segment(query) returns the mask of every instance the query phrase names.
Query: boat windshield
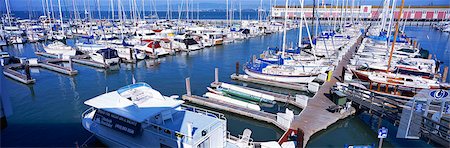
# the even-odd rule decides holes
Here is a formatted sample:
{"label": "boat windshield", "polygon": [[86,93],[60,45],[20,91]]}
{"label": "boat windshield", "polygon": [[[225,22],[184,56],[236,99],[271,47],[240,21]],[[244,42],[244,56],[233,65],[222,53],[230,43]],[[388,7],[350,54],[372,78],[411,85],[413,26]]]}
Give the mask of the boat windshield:
{"label": "boat windshield", "polygon": [[197,41],[193,40],[195,39],[189,38],[187,39],[184,40],[184,41],[187,45],[191,45],[198,44]]}

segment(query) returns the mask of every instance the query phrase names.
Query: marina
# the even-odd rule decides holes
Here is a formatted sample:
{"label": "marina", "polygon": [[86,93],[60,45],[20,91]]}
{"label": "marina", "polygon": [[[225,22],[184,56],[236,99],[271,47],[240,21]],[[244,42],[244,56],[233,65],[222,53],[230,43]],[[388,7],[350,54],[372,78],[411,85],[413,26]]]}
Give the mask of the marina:
{"label": "marina", "polygon": [[[410,6],[403,1],[381,0],[377,2],[313,1],[263,1],[243,3],[239,0],[205,3],[201,0],[181,1],[133,0],[83,0],[83,4],[78,4],[73,0],[41,0],[42,4],[34,6],[28,1],[27,10],[16,1],[4,0],[0,28],[0,63],[2,71],[0,75],[1,109],[1,146],[8,147],[220,147],[245,148],[262,147],[266,148],[297,147],[445,147],[449,145],[450,101],[450,87],[448,75],[450,40],[447,29],[450,18],[450,7],[445,3]],[[216,9],[218,5],[223,3],[227,8]]]}

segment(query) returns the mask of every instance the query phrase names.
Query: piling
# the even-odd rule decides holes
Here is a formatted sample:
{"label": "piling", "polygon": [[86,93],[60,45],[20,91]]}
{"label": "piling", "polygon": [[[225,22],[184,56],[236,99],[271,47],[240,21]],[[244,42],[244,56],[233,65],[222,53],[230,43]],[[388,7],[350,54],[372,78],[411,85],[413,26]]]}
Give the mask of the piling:
{"label": "piling", "polygon": [[73,58],[69,57],[69,70],[72,71],[73,71],[73,64],[72,59]]}
{"label": "piling", "polygon": [[448,68],[449,67],[445,66],[442,79],[442,82],[445,83],[448,75]]}
{"label": "piling", "polygon": [[25,69],[26,77],[27,80],[31,80],[30,68],[31,67],[27,64],[24,65]]}
{"label": "piling", "polygon": [[133,52],[131,48],[130,47],[129,52],[130,59],[132,62],[133,58]]}
{"label": "piling", "polygon": [[185,79],[186,83],[186,92],[187,96],[191,96],[192,94],[191,93],[190,78],[191,77],[189,77]]}
{"label": "piling", "polygon": [[236,76],[239,76],[240,65],[239,62],[236,62],[236,73],[235,71]]}
{"label": "piling", "polygon": [[215,78],[214,82],[217,83],[219,82],[219,75],[218,77],[219,73],[219,69],[217,68],[215,68]]}
{"label": "piling", "polygon": [[417,41],[415,39],[413,42],[413,48],[416,48],[417,46]]}
{"label": "piling", "polygon": [[428,59],[432,59],[432,54],[429,54],[428,57]]}

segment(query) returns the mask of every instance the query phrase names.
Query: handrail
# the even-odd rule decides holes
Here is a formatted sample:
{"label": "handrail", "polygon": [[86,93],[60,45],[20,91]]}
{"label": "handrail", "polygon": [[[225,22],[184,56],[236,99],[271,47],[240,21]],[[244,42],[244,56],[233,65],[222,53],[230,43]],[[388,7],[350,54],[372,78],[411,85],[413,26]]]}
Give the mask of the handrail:
{"label": "handrail", "polygon": [[[212,111],[198,107],[193,106],[184,104],[181,105],[182,109],[189,111],[196,112],[194,113],[199,113],[207,116],[214,115],[216,118],[221,119],[227,121],[226,116],[225,118],[224,114],[218,112]],[[191,109],[193,110],[188,110]]]}
{"label": "handrail", "polygon": [[89,108],[82,113],[81,117],[83,118],[87,115],[86,114],[90,113],[96,109],[93,107],[91,107]]}

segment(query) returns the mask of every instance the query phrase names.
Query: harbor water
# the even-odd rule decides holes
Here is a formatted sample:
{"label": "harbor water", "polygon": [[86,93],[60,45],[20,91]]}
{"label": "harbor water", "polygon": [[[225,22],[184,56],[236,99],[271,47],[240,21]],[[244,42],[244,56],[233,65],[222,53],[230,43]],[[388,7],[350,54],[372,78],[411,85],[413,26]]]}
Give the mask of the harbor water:
{"label": "harbor water", "polygon": [[[47,147],[51,146],[64,147],[72,147],[83,144],[92,134],[85,130],[81,124],[81,115],[87,106],[83,104],[84,101],[108,91],[115,90],[132,82],[132,76],[139,82],[146,82],[164,95],[185,95],[185,78],[190,77],[193,95],[202,95],[207,92],[206,88],[214,79],[214,68],[219,68],[219,81],[238,84],[230,79],[230,75],[235,72],[235,65],[238,61],[242,66],[253,55],[260,53],[269,46],[279,46],[282,40],[282,33],[275,33],[270,35],[258,37],[226,45],[217,46],[187,53],[178,53],[174,56],[169,56],[154,60],[147,59],[133,64],[120,64],[107,70],[94,68],[82,65],[74,64],[74,69],[78,70],[78,75],[72,77],[41,69],[32,69],[32,77],[36,79],[36,85],[24,85],[6,77],[1,84],[5,89],[13,111],[12,115],[8,117],[8,127],[1,132],[1,142],[2,147],[18,146],[23,147]],[[345,119],[330,127],[326,132],[322,132],[312,138],[309,147],[342,147],[346,144],[368,144],[379,143],[374,128],[360,116],[356,116]],[[410,36],[416,37],[422,47],[428,50],[448,66],[450,62],[449,56],[450,52],[449,35],[432,29],[428,27],[406,27],[406,33]],[[272,125],[229,113],[224,113],[228,120],[228,130],[236,136],[242,133],[243,129],[248,128],[253,131],[252,138],[256,141],[278,140],[283,132]],[[4,47],[12,56],[29,58],[36,57],[33,52],[38,48],[42,45],[31,43],[20,45],[15,45]],[[288,40],[294,44],[297,39],[298,29],[288,31]],[[399,147],[406,146],[401,143],[392,143],[387,140],[384,145]],[[285,106],[277,105],[279,111],[284,111]],[[68,45],[73,45],[76,40],[67,40]],[[425,146],[430,146],[422,141],[418,141]],[[90,143],[97,143],[94,137]],[[259,87],[255,85],[251,87]]]}

